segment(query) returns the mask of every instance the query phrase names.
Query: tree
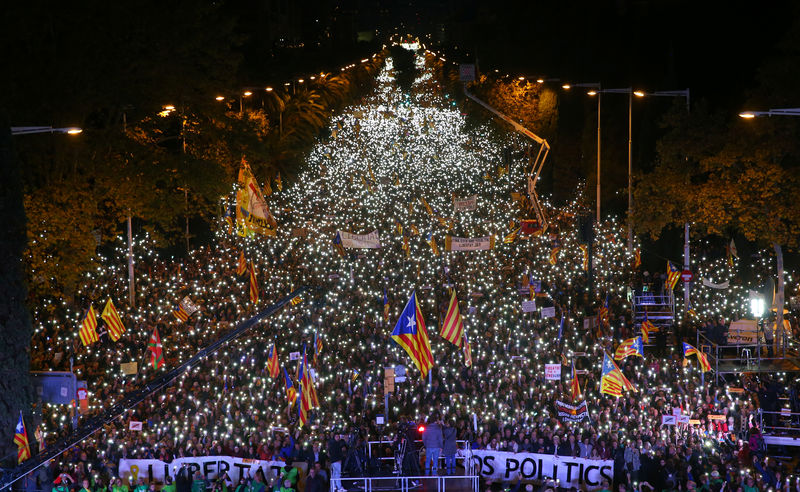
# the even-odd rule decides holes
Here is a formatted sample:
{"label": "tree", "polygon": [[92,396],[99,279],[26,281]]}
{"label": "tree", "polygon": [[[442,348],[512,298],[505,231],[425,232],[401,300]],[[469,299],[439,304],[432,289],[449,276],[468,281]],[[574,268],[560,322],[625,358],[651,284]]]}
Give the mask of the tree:
{"label": "tree", "polygon": [[800,127],[796,122],[784,120],[748,122],[732,116],[711,115],[702,104],[691,116],[681,116],[672,112],[667,120],[673,129],[658,143],[658,161],[653,171],[638,179],[635,190],[637,231],[657,237],[665,227],[692,221],[701,232],[725,236],[736,232],[755,242],[771,246],[776,254],[778,286],[776,300],[778,329],[782,331],[783,311],[783,247],[796,248],[800,245],[800,204],[795,197],[800,185],[800,148],[796,144],[800,136]]}
{"label": "tree", "polygon": [[[27,296],[21,259],[25,247],[26,227],[19,168],[6,115],[2,115],[0,139],[0,173],[3,177],[0,181],[0,325],[3,331],[3,342],[0,346],[0,365],[2,372],[0,379],[0,390],[3,396],[0,400],[0,457],[10,455],[16,456],[13,435],[20,409],[28,416],[32,397],[29,379],[30,347],[32,332],[31,320],[25,302]],[[15,461],[1,466],[14,465]]]}

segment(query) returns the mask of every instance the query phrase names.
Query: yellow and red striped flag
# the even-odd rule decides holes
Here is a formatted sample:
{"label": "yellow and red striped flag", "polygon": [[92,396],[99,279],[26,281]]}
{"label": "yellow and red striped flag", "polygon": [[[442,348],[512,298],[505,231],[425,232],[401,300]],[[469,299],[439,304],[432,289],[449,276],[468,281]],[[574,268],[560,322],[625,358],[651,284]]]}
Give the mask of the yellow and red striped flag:
{"label": "yellow and red striped flag", "polygon": [[552,265],[556,265],[558,260],[559,253],[561,248],[558,246],[552,248],[550,254],[549,259],[549,263]]}
{"label": "yellow and red striped flag", "polygon": [[391,335],[392,339],[406,351],[420,372],[422,379],[426,377],[429,370],[433,367],[434,363],[431,351],[429,337],[415,291],[413,291],[406,306],[402,312]]}
{"label": "yellow and red striped flag", "polygon": [[472,367],[472,360],[471,347],[465,330],[464,332],[464,342],[462,347],[464,356],[464,362],[466,367]]}
{"label": "yellow and red striped flag", "polygon": [[633,267],[634,269],[638,269],[641,265],[641,253],[639,248],[636,248],[634,252],[634,256]]}
{"label": "yellow and red striped flag", "polygon": [[297,391],[294,387],[288,373],[284,366],[283,370],[284,376],[287,395],[287,400],[290,408],[294,404],[297,398]]}
{"label": "yellow and red striped flag", "polygon": [[245,274],[247,270],[247,261],[245,257],[244,250],[241,250],[240,255],[240,256],[237,263],[236,274],[240,276]]}
{"label": "yellow and red striped flag", "polygon": [[101,317],[106,324],[110,338],[114,341],[117,341],[125,331],[125,328],[115,308],[111,299],[109,298],[105,307],[101,315]]}
{"label": "yellow and red striped flag", "polygon": [[667,261],[667,278],[665,284],[668,291],[671,292],[676,287],[677,283],[680,278],[681,274],[680,270],[671,263],[672,262]]}
{"label": "yellow and red striped flag", "polygon": [[645,312],[645,318],[641,325],[641,329],[642,337],[644,343],[649,343],[649,337],[650,333],[654,333],[658,331],[658,328],[650,322]]}
{"label": "yellow and red striped flag", "polygon": [[622,396],[622,392],[630,390],[637,391],[608,354],[604,352],[601,380],[601,393],[607,394],[618,397]]}
{"label": "yellow and red striped flag", "polygon": [[696,355],[702,372],[706,372],[711,370],[711,367],[706,355],[702,352],[698,350],[690,344],[683,342],[684,354],[684,359],[691,355]]}
{"label": "yellow and red striped flag", "polygon": [[279,374],[280,370],[276,345],[274,342],[269,357],[267,367],[271,378],[277,378]]}
{"label": "yellow and red striped flag", "polygon": [[460,313],[455,289],[451,289],[451,297],[448,309],[441,327],[440,334],[444,339],[459,347],[461,347],[463,335],[463,319]]}
{"label": "yellow and red striped flag", "polygon": [[256,276],[254,265],[250,261],[249,268],[249,295],[250,301],[254,304],[258,304],[259,298],[259,291]]}
{"label": "yellow and red striped flag", "polygon": [[87,313],[81,323],[79,331],[79,336],[85,347],[99,340],[99,338],[96,329],[97,325],[96,314],[91,304],[87,312]]}
{"label": "yellow and red striped flag", "polygon": [[29,443],[25,426],[21,410],[20,415],[17,425],[15,429],[14,442],[18,447],[18,464],[30,458],[31,454]]}

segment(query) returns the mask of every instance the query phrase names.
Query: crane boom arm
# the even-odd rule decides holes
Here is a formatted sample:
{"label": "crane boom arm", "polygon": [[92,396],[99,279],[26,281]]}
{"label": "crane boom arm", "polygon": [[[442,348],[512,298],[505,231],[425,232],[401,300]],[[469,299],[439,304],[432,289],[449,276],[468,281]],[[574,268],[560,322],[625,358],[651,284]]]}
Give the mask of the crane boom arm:
{"label": "crane boom arm", "polygon": [[535,187],[547,156],[550,149],[548,142],[483,101],[467,90],[466,84],[464,87],[464,92],[466,96],[499,118],[511,125],[515,130],[529,138],[541,146],[528,173],[528,194],[538,219],[542,227],[542,231],[546,230],[548,224],[544,211],[539,202]]}

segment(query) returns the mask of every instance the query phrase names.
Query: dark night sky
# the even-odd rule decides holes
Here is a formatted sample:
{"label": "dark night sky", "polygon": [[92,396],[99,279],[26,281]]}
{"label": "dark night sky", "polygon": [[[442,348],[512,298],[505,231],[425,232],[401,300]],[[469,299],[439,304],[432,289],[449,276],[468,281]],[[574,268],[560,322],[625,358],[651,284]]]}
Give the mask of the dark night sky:
{"label": "dark night sky", "polygon": [[675,0],[648,1],[610,0],[590,2],[576,1],[517,1],[433,0],[417,2],[419,15],[408,23],[409,30],[435,34],[445,46],[478,55],[479,61],[485,70],[497,68],[516,74],[542,74],[569,80],[602,81],[606,87],[631,85],[654,90],[676,89],[690,87],[696,95],[722,105],[740,105],[745,97],[745,91],[753,85],[755,72],[797,16],[797,3],[785,1],[768,2]]}

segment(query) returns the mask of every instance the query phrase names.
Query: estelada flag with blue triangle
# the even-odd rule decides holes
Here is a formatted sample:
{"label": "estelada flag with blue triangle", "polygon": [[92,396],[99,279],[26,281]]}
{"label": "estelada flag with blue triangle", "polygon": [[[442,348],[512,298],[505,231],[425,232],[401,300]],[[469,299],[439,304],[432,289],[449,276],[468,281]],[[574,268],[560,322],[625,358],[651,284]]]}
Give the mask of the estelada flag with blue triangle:
{"label": "estelada flag with blue triangle", "polygon": [[420,372],[423,378],[427,376],[428,371],[434,366],[428,334],[420,307],[414,290],[412,292],[409,301],[403,310],[391,335],[392,339],[406,351]]}

